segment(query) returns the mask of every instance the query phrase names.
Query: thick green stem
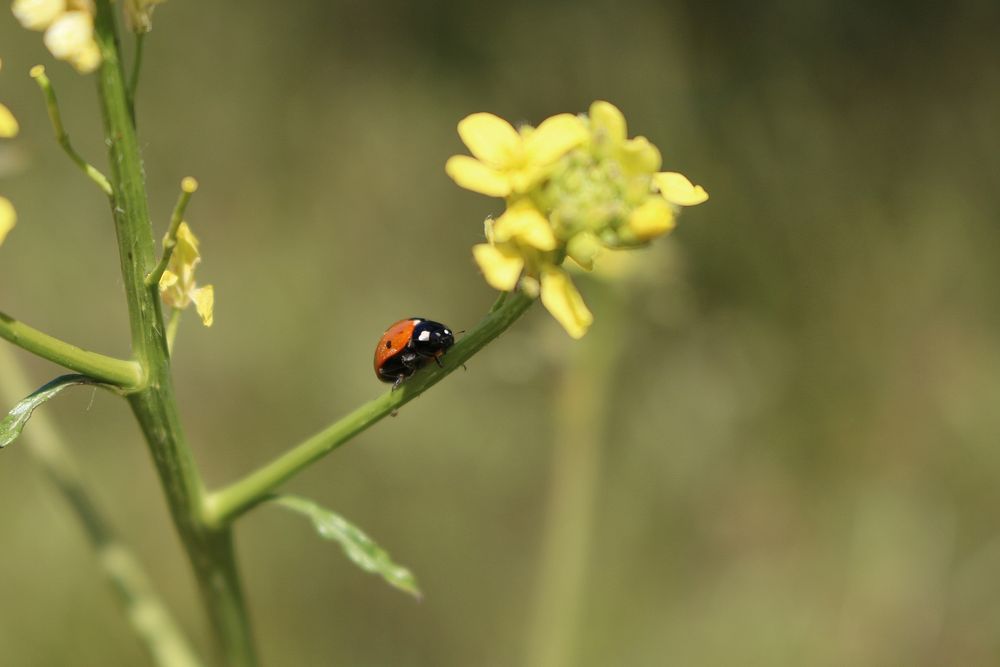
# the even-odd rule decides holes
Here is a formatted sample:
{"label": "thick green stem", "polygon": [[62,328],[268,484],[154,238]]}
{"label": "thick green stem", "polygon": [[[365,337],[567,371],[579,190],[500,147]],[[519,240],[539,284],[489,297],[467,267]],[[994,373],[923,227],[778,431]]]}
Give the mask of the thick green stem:
{"label": "thick green stem", "polygon": [[142,368],[138,363],[106,356],[98,353],[87,351],[48,335],[0,312],[0,337],[30,352],[64,367],[86,375],[102,382],[119,386],[128,391],[141,385],[143,378]]}
{"label": "thick green stem", "polygon": [[466,334],[442,359],[442,368],[432,365],[409,379],[397,390],[390,391],[360,407],[251,474],[219,491],[209,495],[206,502],[206,520],[210,525],[225,526],[242,513],[265,499],[271,491],[318,459],[324,456],[416,397],[464,364],[468,359],[512,325],[533,303],[532,299],[520,293],[508,295],[504,293],[498,301],[502,304],[495,308],[475,327]]}
{"label": "thick green stem", "polygon": [[133,353],[146,372],[147,386],[129,396],[129,401],[150,448],[176,526],[194,569],[228,667],[243,667],[256,665],[249,622],[239,582],[229,529],[208,529],[203,519],[203,484],[181,427],[173,390],[161,307],[156,285],[146,285],[145,278],[156,265],[141,159],[120,54],[116,24],[110,0],[96,0],[95,32],[103,60],[98,77],[100,98],[109,153],[114,196],[112,204],[131,328]]}

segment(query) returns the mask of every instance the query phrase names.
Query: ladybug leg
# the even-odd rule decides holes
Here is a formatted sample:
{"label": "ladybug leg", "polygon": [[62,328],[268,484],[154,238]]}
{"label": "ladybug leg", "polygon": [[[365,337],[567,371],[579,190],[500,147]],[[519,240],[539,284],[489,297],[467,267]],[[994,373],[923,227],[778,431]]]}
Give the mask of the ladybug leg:
{"label": "ladybug leg", "polygon": [[396,378],[392,386],[391,391],[396,391],[406,378],[406,375],[400,373]]}
{"label": "ladybug leg", "polygon": [[443,368],[443,364],[440,360],[440,356],[436,355],[433,357],[435,362],[438,366],[439,368]]}

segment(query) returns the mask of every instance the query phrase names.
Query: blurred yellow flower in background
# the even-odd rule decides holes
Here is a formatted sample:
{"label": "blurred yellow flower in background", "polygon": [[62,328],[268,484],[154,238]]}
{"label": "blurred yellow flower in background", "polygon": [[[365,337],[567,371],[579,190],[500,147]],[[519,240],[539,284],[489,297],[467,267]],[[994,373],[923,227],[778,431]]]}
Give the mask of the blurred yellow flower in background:
{"label": "blurred yellow flower in background", "polygon": [[101,63],[100,51],[94,37],[94,6],[89,0],[13,0],[12,12],[22,26],[30,30],[45,31],[43,40],[52,55],[58,59],[68,62],[80,73],[88,73],[94,71]]}
{"label": "blurred yellow flower in background", "polygon": [[[0,244],[2,244],[7,235],[16,223],[17,218],[15,209],[13,205],[7,198],[0,196]],[[0,138],[11,138],[17,135],[19,131],[19,126],[15,117],[5,105],[0,104]],[[2,69],[2,61],[0,61],[0,69]]]}

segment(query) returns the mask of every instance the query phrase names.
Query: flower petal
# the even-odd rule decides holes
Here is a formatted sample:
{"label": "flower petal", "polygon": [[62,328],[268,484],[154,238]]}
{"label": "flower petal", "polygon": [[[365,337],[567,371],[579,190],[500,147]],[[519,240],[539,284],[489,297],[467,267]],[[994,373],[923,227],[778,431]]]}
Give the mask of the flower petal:
{"label": "flower petal", "polygon": [[524,259],[513,249],[500,248],[487,244],[478,244],[473,247],[473,255],[487,282],[496,289],[503,291],[512,291],[516,285],[524,266]]}
{"label": "flower petal", "polygon": [[16,223],[16,210],[10,201],[4,197],[0,196],[0,244],[2,244],[6,236]]}
{"label": "flower petal", "polygon": [[578,339],[583,337],[593,321],[593,317],[567,274],[559,268],[554,267],[543,270],[541,280],[541,299],[544,306],[563,327],[572,338]]}
{"label": "flower petal", "polygon": [[494,224],[494,236],[497,243],[512,241],[535,248],[542,251],[553,251],[557,246],[557,241],[549,221],[529,202],[523,200],[509,207]]}
{"label": "flower petal", "polygon": [[451,157],[445,165],[445,171],[459,186],[469,190],[490,196],[501,197],[508,195],[511,189],[508,179],[501,173],[480,161],[468,156],[460,155]]}
{"label": "flower petal", "polygon": [[204,326],[211,327],[213,323],[214,295],[214,288],[211,284],[196,289],[191,293],[191,297],[195,304],[196,311],[201,318]]}
{"label": "flower petal", "polygon": [[0,138],[10,138],[16,136],[19,131],[19,126],[15,117],[5,105],[0,104]]}
{"label": "flower petal", "polygon": [[56,20],[66,9],[66,0],[14,0],[11,9],[16,19],[27,29],[39,31],[44,30]]}
{"label": "flower petal", "polygon": [[661,172],[654,175],[653,182],[664,198],[671,203],[683,206],[693,206],[707,201],[709,197],[704,188],[694,185],[682,174],[674,172]]}
{"label": "flower petal", "polygon": [[554,162],[565,154],[585,141],[588,135],[586,125],[583,120],[573,114],[563,113],[549,118],[544,121],[524,139],[525,148],[529,161],[536,164],[543,165]]}
{"label": "flower petal", "polygon": [[458,123],[458,134],[474,156],[491,167],[501,168],[509,164],[522,148],[522,140],[516,130],[505,120],[489,113],[482,112],[469,115]]}
{"label": "flower petal", "polygon": [[674,212],[664,199],[652,196],[642,204],[633,210],[628,219],[628,229],[638,240],[645,241],[664,234],[674,228],[675,224]]}
{"label": "flower petal", "polygon": [[626,121],[621,111],[611,103],[599,100],[594,102],[590,107],[589,112],[592,133],[595,141],[601,145],[615,146],[625,141],[627,137],[627,130]]}
{"label": "flower petal", "polygon": [[658,171],[662,164],[662,159],[659,149],[644,137],[640,136],[627,141],[622,145],[618,156],[624,170],[631,174],[653,174]]}

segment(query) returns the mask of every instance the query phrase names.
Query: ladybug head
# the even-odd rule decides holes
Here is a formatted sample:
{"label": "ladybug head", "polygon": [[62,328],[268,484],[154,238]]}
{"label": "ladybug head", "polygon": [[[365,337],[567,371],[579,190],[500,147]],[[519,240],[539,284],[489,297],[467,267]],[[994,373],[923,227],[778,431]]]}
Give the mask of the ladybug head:
{"label": "ladybug head", "polygon": [[444,352],[454,344],[454,333],[444,325],[430,320],[421,320],[415,326],[411,336],[410,343],[413,349],[422,356],[437,356]]}

